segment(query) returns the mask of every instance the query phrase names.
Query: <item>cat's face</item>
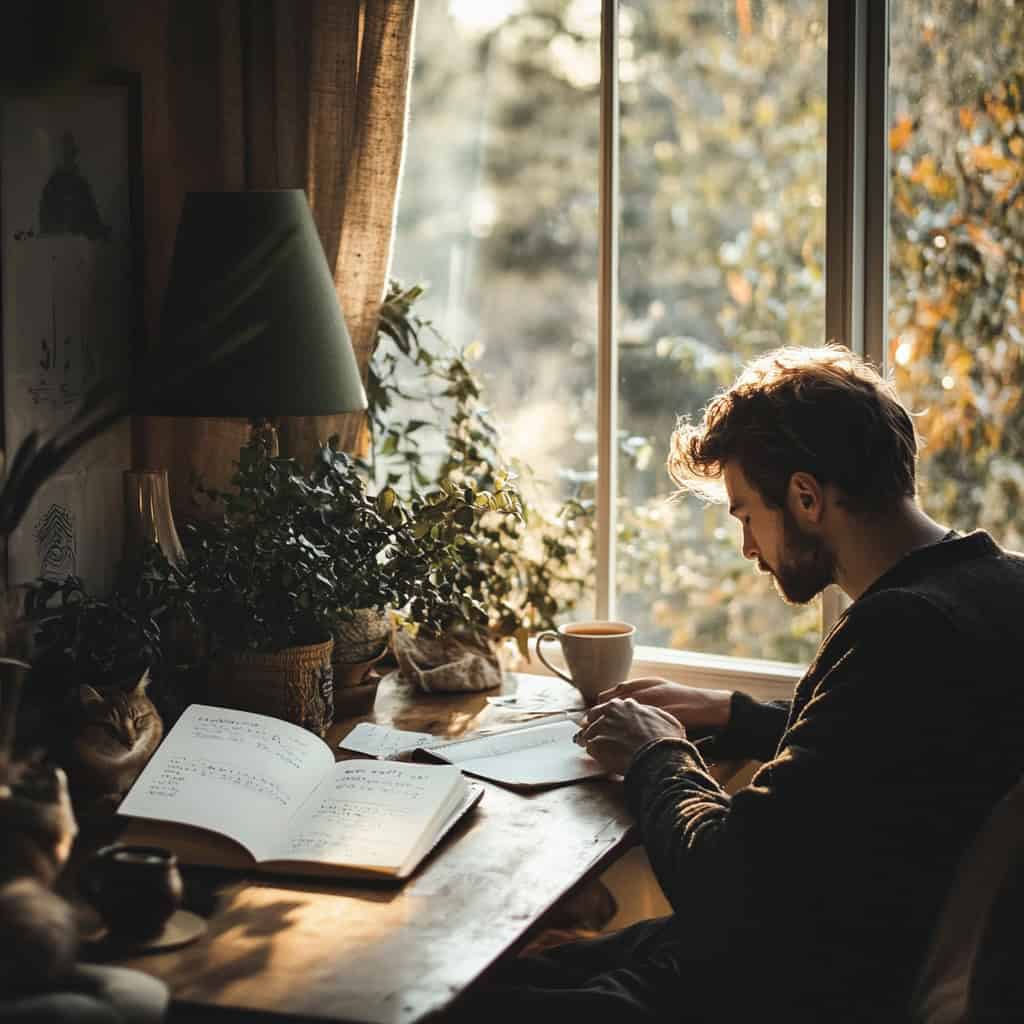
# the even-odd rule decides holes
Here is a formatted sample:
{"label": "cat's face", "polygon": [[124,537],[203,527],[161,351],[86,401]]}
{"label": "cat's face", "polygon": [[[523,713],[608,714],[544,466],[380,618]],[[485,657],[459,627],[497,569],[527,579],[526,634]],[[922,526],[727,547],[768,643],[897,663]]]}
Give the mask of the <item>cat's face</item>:
{"label": "cat's face", "polygon": [[94,743],[107,745],[112,742],[130,751],[159,721],[156,709],[146,694],[149,679],[147,672],[131,691],[103,695],[88,685],[79,688],[80,719],[78,733],[88,732]]}
{"label": "cat's face", "polygon": [[148,673],[128,692],[101,693],[90,687],[81,687],[63,756],[66,770],[79,817],[102,819],[107,818],[143,768],[162,738],[163,726],[158,712],[146,693]]}

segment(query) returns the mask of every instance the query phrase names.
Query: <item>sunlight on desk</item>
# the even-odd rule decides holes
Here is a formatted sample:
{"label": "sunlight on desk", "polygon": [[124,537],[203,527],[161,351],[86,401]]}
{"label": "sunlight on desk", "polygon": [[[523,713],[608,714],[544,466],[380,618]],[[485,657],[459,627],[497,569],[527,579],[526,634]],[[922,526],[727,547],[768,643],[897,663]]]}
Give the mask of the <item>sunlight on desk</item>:
{"label": "sunlight on desk", "polygon": [[[445,1007],[499,957],[520,946],[543,915],[583,881],[595,878],[632,843],[632,822],[617,782],[593,780],[525,796],[488,784],[481,804],[461,821],[404,885],[330,884],[309,880],[258,880],[231,874],[219,890],[207,937],[194,945],[156,957],[141,957],[127,962],[167,980],[184,1014],[197,1007],[219,1007],[374,1024],[409,1024]],[[454,737],[469,734],[497,713],[482,694],[434,696],[414,693],[394,683],[383,686],[373,713],[362,720]],[[356,722],[338,723],[330,737],[332,747]]]}

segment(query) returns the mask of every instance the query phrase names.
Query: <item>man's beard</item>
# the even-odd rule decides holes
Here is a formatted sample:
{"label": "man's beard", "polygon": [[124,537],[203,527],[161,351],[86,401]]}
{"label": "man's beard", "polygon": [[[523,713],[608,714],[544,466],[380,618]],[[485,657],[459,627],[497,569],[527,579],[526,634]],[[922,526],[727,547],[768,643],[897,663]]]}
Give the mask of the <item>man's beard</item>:
{"label": "man's beard", "polygon": [[768,567],[777,591],[786,603],[801,605],[808,603],[828,585],[835,581],[836,564],[834,555],[821,540],[803,531],[788,508],[783,508],[783,545],[779,560],[779,565],[775,568]]}

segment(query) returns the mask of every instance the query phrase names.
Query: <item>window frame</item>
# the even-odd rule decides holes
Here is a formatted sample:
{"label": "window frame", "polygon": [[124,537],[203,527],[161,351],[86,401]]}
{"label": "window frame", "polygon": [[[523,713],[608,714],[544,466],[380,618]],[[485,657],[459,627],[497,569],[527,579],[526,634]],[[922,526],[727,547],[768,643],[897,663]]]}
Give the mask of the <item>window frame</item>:
{"label": "window frame", "polygon": [[[826,203],[826,332],[828,339],[843,343],[884,369],[887,310],[889,1],[885,0],[828,0]],[[598,397],[596,576],[596,616],[603,619],[615,617],[617,457],[617,346],[615,312],[617,306],[619,171],[618,25],[619,0],[602,0],[601,58],[598,325],[597,393]],[[788,696],[804,670],[798,665],[652,647],[639,647],[632,675],[656,675],[700,686],[743,690],[763,698]],[[848,602],[840,590],[831,585],[822,597],[822,636],[832,626]]]}

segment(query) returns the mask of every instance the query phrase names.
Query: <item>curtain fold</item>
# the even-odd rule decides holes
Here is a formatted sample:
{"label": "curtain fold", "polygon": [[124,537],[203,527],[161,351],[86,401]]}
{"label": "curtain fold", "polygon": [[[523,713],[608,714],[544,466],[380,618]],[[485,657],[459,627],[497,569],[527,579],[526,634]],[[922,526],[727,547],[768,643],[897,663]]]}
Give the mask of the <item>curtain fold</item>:
{"label": "curtain fold", "polygon": [[[191,188],[303,188],[307,192],[364,379],[375,336],[377,312],[386,287],[404,146],[416,0],[186,0],[168,6],[167,84],[171,135],[178,158],[180,192],[166,233],[172,238],[184,193]],[[213,486],[225,485],[247,428],[240,421],[149,418],[141,422],[141,462],[168,467],[176,512],[195,515],[201,510],[190,497],[197,472]],[[358,445],[364,421],[363,413],[325,417],[285,417],[280,424],[281,452],[308,461],[320,441],[337,432],[346,451]],[[169,253],[158,252],[149,267],[165,276]]]}
{"label": "curtain fold", "polygon": [[[306,189],[334,279],[363,379],[374,344],[378,311],[387,283],[405,138],[416,0],[314,0],[312,7],[313,42],[307,78],[308,113]],[[305,460],[315,453],[317,442],[337,432],[343,449],[351,451],[357,446],[364,421],[363,413],[327,417],[289,417],[280,424],[281,452]]]}

